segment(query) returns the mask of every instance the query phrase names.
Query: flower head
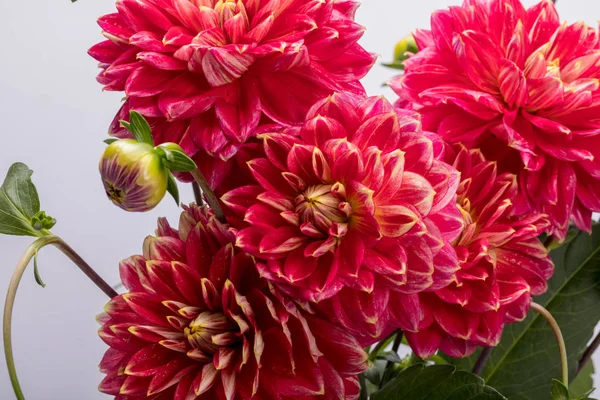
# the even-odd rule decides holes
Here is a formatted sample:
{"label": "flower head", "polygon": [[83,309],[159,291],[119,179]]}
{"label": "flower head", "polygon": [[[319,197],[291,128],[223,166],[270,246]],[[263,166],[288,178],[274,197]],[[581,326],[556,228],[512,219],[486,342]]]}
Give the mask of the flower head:
{"label": "flower head", "polygon": [[128,134],[117,125],[132,110],[137,110],[151,121],[156,142],[170,141],[179,143],[191,156],[198,149],[226,160],[253,134],[261,119],[290,124],[302,122],[311,104],[337,90],[346,90],[357,93],[364,92],[359,82],[376,59],[357,44],[365,29],[352,20],[358,4],[354,1],[320,0],[117,0],[117,12],[100,18],[99,23],[107,40],[91,48],[89,53],[101,63],[102,73],[97,77],[107,90],[125,91],[127,100],[112,127],[112,133],[119,136]]}
{"label": "flower head", "polygon": [[178,232],[161,219],[156,237],[148,237],[144,244],[144,255],[123,260],[120,267],[122,280],[129,292],[110,300],[99,320],[103,324],[98,334],[110,346],[99,366],[106,375],[99,390],[118,399],[215,399],[238,400],[254,398],[268,399],[329,398],[357,399],[359,391],[357,376],[366,366],[366,354],[355,340],[341,329],[301,309],[258,276],[251,257],[234,249],[232,241],[234,237],[228,227],[218,222],[206,209],[194,206],[183,212]]}
{"label": "flower head", "polygon": [[544,0],[526,10],[519,0],[466,0],[462,6],[436,12],[431,18],[431,31],[418,31],[415,36],[420,51],[405,62],[405,75],[392,81],[392,86],[401,97],[401,103],[422,113],[424,129],[434,131],[451,143],[461,142],[470,148],[481,148],[487,159],[497,160],[500,170],[516,173],[519,185],[518,212],[541,212],[547,214],[552,225],[551,232],[560,239],[564,238],[571,220],[581,229],[590,231],[592,211],[600,211],[600,123],[598,119],[600,87],[600,43],[598,31],[582,23],[561,25],[552,1]]}
{"label": "flower head", "polygon": [[419,121],[413,113],[395,109],[383,98],[358,98],[345,94],[334,94],[311,108],[304,126],[280,130],[268,129],[258,136],[264,141],[264,156],[249,160],[248,166],[253,176],[253,182],[222,195],[222,200],[241,220],[231,219],[238,230],[236,244],[256,258],[261,275],[295,297],[316,302],[332,297],[346,287],[365,293],[372,293],[376,287],[393,288],[404,293],[415,293],[445,286],[454,279],[457,259],[450,243],[460,232],[462,223],[454,198],[459,176],[454,169],[435,157],[432,141],[422,134]]}
{"label": "flower head", "polygon": [[151,145],[131,139],[122,139],[114,142],[106,148],[100,162],[99,169],[107,196],[114,204],[127,211],[134,211],[141,212],[153,209],[166,195],[169,173],[160,156]]}
{"label": "flower head", "polygon": [[[423,317],[416,329],[404,332],[414,351],[422,357],[430,357],[438,348],[453,357],[464,357],[474,352],[477,346],[494,346],[498,344],[505,324],[523,320],[527,314],[532,297],[546,292],[547,282],[553,272],[553,264],[546,249],[538,238],[548,225],[547,215],[531,214],[527,216],[515,216],[513,212],[518,190],[515,176],[508,173],[498,173],[497,163],[486,161],[479,150],[469,150],[462,146],[455,146],[456,153],[451,148],[448,157],[461,173],[462,178],[458,193],[458,201],[466,226],[454,245],[460,261],[460,269],[457,273],[455,281],[448,286],[431,293],[419,294],[418,306],[424,310]],[[391,300],[390,309],[404,306]]]}

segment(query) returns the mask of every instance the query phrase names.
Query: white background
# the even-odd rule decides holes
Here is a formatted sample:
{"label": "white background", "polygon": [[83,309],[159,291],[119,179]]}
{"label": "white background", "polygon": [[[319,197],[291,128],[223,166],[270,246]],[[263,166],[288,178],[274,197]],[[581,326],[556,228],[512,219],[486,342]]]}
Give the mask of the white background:
{"label": "white background", "polygon": [[[60,221],[53,231],[74,246],[110,283],[118,283],[118,260],[140,252],[144,237],[153,233],[157,216],[167,216],[176,225],[179,213],[171,200],[167,200],[152,212],[145,214],[128,214],[111,205],[105,198],[97,170],[97,162],[103,149],[108,125],[119,106],[121,94],[104,92],[95,81],[96,62],[85,54],[88,48],[102,39],[95,21],[97,17],[114,11],[114,2],[103,0],[81,0],[73,5],[67,0],[0,0],[0,173],[1,177],[14,161],[23,161],[35,170],[34,180],[40,193],[43,208]],[[41,251],[40,262],[42,275],[48,286],[45,290],[35,284],[31,270],[26,274],[19,292],[14,319],[14,347],[20,379],[28,400],[92,400],[109,398],[95,391],[102,377],[96,368],[105,348],[96,333],[98,327],[94,319],[108,299],[83,277],[81,273],[53,248]],[[356,19],[368,28],[362,43],[368,50],[381,54],[378,64],[391,59],[394,43],[415,28],[428,26],[429,15],[433,10],[460,2],[447,0],[364,0]],[[14,265],[31,239],[1,236],[0,241],[0,299],[4,296]],[[600,2],[592,0],[558,0],[558,7],[563,18],[569,21],[584,20],[592,25],[600,15]],[[394,72],[378,65],[364,81],[369,93],[394,96],[380,85],[393,76]],[[14,399],[4,363],[0,357],[0,399]],[[192,201],[191,189],[182,188],[183,201]]]}

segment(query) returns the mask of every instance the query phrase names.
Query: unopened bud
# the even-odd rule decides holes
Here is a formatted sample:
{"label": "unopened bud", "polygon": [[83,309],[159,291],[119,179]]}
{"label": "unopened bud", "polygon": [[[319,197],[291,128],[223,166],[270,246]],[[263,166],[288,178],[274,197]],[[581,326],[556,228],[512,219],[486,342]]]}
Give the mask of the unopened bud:
{"label": "unopened bud", "polygon": [[415,40],[412,34],[407,36],[401,40],[395,45],[394,52],[394,59],[392,63],[388,64],[383,64],[391,68],[400,69],[404,69],[404,61],[408,59],[412,55],[418,53],[418,48]]}
{"label": "unopened bud", "polygon": [[165,196],[170,172],[164,164],[160,154],[151,145],[131,139],[122,139],[114,142],[107,147],[101,159],[99,167],[107,196],[114,204],[127,211],[142,212],[153,209]]}
{"label": "unopened bud", "polygon": [[407,36],[398,42],[395,47],[394,52],[394,59],[401,62],[407,59],[408,55],[405,53],[415,54],[419,51],[415,40],[412,34]]}

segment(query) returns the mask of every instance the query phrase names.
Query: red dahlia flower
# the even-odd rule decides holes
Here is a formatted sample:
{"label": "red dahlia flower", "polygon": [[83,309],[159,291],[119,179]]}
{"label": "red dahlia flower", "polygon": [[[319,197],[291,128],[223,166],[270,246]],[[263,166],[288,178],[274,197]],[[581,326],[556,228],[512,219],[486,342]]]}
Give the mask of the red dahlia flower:
{"label": "red dahlia flower", "polygon": [[450,243],[460,232],[462,220],[455,204],[455,191],[458,184],[458,174],[453,168],[434,157],[432,142],[421,133],[419,121],[413,112],[396,110],[383,98],[358,99],[346,94],[336,94],[314,105],[303,127],[286,128],[277,133],[275,128],[259,135],[264,142],[265,157],[253,159],[247,163],[255,182],[226,193],[221,200],[244,221],[231,218],[238,231],[236,244],[257,259],[260,274],[294,297],[316,302],[329,298],[345,287],[372,294],[376,286],[392,287],[404,293],[415,293],[423,290],[443,287],[453,280],[457,265],[456,255]]}
{"label": "red dahlia flower", "polygon": [[110,346],[100,365],[101,371],[107,375],[100,385],[100,391],[122,400],[155,399],[174,400],[315,399],[356,399],[359,392],[357,376],[365,367],[366,354],[351,336],[330,323],[298,309],[293,302],[258,277],[251,257],[234,249],[232,233],[203,208],[193,206],[183,213],[178,232],[161,220],[156,237],[148,237],[144,244],[144,256],[135,256],[121,262],[121,276],[128,293],[116,297],[109,302],[99,320],[102,324],[99,335]]}
{"label": "red dahlia flower", "polygon": [[[457,145],[458,154],[454,158],[454,166],[463,176],[458,192],[458,201],[465,223],[465,229],[455,244],[461,267],[453,283],[432,293],[419,294],[419,305],[424,311],[424,318],[416,331],[406,331],[406,336],[413,350],[421,357],[430,357],[438,348],[453,357],[463,357],[472,354],[478,346],[494,346],[499,343],[504,324],[523,320],[528,312],[532,296],[539,295],[547,290],[547,282],[553,272],[553,265],[544,246],[537,237],[549,224],[545,215],[533,214],[522,217],[513,215],[513,203],[518,193],[516,177],[508,173],[498,173],[496,163],[486,161],[479,150],[469,150]],[[402,307],[402,304],[391,304],[390,307]]]}
{"label": "red dahlia flower", "polygon": [[392,86],[400,96],[423,114],[424,129],[436,132],[451,143],[461,142],[470,148],[481,148],[488,160],[499,160],[499,169],[517,174],[521,193],[519,212],[533,211],[548,214],[554,236],[564,239],[571,219],[580,229],[590,231],[592,211],[600,211],[600,120],[596,117],[600,112],[600,44],[598,31],[580,23],[572,25],[560,24],[554,5],[546,0],[526,10],[518,0],[466,0],[463,5],[434,13],[431,20],[431,31],[418,31],[415,36],[420,52],[405,62],[405,75],[394,80]]}
{"label": "red dahlia flower", "polygon": [[339,89],[363,94],[363,89],[358,80],[364,76],[376,59],[357,44],[365,29],[352,20],[359,3],[348,0],[117,0],[117,12],[100,18],[98,22],[108,39],[91,48],[89,53],[100,62],[101,72],[98,78],[106,90],[125,91],[127,100],[112,126],[111,133],[120,137],[128,134],[118,125],[118,119],[126,119],[129,110],[137,110],[150,120],[158,144],[164,141],[178,142],[191,156],[198,149],[226,160],[252,135],[262,117],[283,124],[302,123],[310,105]]}

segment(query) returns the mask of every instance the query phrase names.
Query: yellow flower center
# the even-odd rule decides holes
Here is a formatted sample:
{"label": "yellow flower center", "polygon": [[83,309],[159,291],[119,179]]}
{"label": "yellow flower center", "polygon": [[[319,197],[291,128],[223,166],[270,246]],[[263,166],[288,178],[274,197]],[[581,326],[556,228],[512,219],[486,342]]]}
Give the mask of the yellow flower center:
{"label": "yellow flower center", "polygon": [[116,203],[121,204],[123,203],[124,198],[124,194],[122,190],[116,187],[111,183],[107,181],[105,181],[105,189],[106,193],[110,200]]}
{"label": "yellow flower center", "polygon": [[316,185],[308,187],[303,193],[297,196],[296,201],[296,211],[303,223],[310,222],[318,228],[325,231],[330,227],[333,222],[342,223],[347,222],[350,211],[350,206],[345,200],[345,189],[342,183],[337,183],[333,185]]}
{"label": "yellow flower center", "polygon": [[207,354],[213,354],[217,352],[220,347],[229,347],[237,343],[239,339],[239,328],[227,318],[224,314],[205,311],[197,316],[184,331],[186,337],[192,348],[201,350]]}
{"label": "yellow flower center", "polygon": [[[221,28],[223,28],[225,23],[230,19],[234,17],[239,13],[245,14],[245,8],[241,2],[236,2],[236,0],[220,0],[215,4],[214,9],[219,13],[220,17],[219,20]],[[242,9],[243,9],[244,12],[242,13]]]}

